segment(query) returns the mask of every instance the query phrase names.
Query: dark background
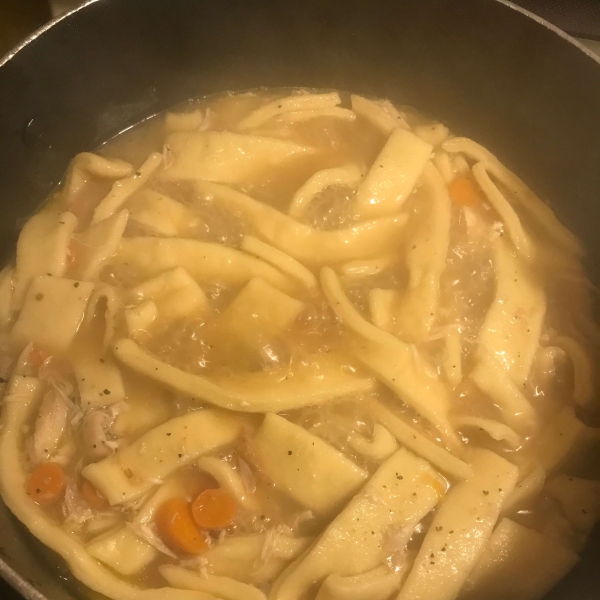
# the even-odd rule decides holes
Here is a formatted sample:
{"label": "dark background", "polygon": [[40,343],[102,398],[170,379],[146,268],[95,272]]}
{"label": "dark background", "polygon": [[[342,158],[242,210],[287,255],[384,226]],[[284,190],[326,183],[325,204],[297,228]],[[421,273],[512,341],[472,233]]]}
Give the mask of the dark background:
{"label": "dark background", "polygon": [[600,40],[600,0],[512,0],[517,4],[543,17],[574,36],[591,39]]}

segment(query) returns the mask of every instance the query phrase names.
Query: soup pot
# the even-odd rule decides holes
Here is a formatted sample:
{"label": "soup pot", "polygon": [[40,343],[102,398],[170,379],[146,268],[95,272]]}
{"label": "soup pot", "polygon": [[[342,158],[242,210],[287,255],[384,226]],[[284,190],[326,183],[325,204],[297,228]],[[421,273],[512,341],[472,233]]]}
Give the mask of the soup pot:
{"label": "soup pot", "polygon": [[[0,254],[3,261],[10,257],[20,226],[60,180],[70,159],[79,151],[90,150],[141,120],[185,99],[228,90],[241,90],[263,86],[300,86],[349,90],[413,106],[449,125],[454,132],[471,137],[488,147],[555,209],[559,217],[587,243],[589,276],[600,284],[600,62],[578,43],[545,22],[507,2],[495,0],[301,0],[92,0],[87,5],[48,24],[0,62]],[[83,591],[68,577],[66,569],[44,551],[4,506],[0,506],[0,573],[29,600],[68,600],[82,597]],[[596,600],[600,589],[600,535],[594,535],[578,567],[547,597],[555,600]]]}

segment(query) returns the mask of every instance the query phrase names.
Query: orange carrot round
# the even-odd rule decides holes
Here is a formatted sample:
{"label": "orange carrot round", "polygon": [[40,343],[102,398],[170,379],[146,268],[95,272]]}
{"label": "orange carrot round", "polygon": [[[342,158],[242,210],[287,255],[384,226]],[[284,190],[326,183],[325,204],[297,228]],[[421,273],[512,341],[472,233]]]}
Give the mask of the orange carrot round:
{"label": "orange carrot round", "polygon": [[157,509],[154,520],[160,535],[165,544],[174,550],[192,554],[201,554],[207,549],[208,545],[203,535],[194,522],[188,503],[181,498],[174,498],[166,501]]}
{"label": "orange carrot round", "polygon": [[233,523],[236,515],[236,504],[234,499],[225,491],[221,489],[208,489],[199,494],[193,503],[191,508],[193,517],[196,523],[204,528],[211,529],[219,529],[227,527]]}
{"label": "orange carrot round", "polygon": [[57,463],[47,462],[40,465],[34,470],[29,479],[27,486],[27,493],[38,505],[48,505],[54,503],[62,497],[66,485],[64,472]]}
{"label": "orange carrot round", "polygon": [[449,193],[452,200],[457,204],[463,206],[473,206],[479,202],[479,193],[474,183],[469,178],[463,177],[458,177],[449,184]]}
{"label": "orange carrot round", "polygon": [[101,510],[109,507],[108,501],[103,497],[92,483],[85,479],[84,479],[80,487],[80,493],[85,502],[93,509]]}

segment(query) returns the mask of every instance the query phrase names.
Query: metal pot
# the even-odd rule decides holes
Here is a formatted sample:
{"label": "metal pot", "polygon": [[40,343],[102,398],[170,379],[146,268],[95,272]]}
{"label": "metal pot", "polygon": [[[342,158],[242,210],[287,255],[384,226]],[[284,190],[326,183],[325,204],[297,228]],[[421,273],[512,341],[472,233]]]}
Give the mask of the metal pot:
{"label": "metal pot", "polygon": [[[0,255],[4,261],[10,256],[20,226],[59,181],[70,159],[79,151],[89,150],[138,121],[187,98],[221,91],[270,86],[333,87],[392,99],[416,107],[448,124],[454,131],[474,138],[491,149],[552,205],[558,214],[587,244],[589,275],[600,284],[600,239],[596,233],[600,218],[600,63],[567,35],[507,2],[492,0],[377,0],[309,0],[282,2],[265,0],[94,0],[45,27],[0,62],[0,199],[4,216],[0,221]],[[0,505],[0,573],[28,599],[68,600],[83,594],[4,507]],[[596,600],[600,586],[600,535],[592,539],[579,566],[548,596],[554,600]]]}

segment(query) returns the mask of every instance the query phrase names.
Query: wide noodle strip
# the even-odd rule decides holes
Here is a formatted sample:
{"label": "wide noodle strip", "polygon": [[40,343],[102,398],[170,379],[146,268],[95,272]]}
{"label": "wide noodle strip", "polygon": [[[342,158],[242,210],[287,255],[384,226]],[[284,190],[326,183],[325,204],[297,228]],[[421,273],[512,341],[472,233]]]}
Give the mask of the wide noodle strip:
{"label": "wide noodle strip", "polygon": [[161,154],[153,152],[138,170],[129,176],[114,183],[109,193],[98,205],[94,210],[92,220],[92,224],[96,224],[103,220],[108,218],[116,212],[138,191],[144,186],[162,164],[163,158]]}
{"label": "wide noodle strip", "polygon": [[77,255],[74,259],[73,276],[86,280],[92,280],[97,277],[102,266],[117,250],[128,221],[129,215],[128,210],[123,210],[73,236],[73,243],[77,245]]}
{"label": "wide noodle strip", "polygon": [[[546,426],[539,439],[537,439],[539,459],[547,472],[551,472],[562,465],[577,449],[578,442],[582,440],[589,429],[577,416],[572,406],[565,406]],[[600,431],[596,429],[596,434]]]}
{"label": "wide noodle strip", "polygon": [[356,115],[352,110],[336,106],[329,108],[319,108],[300,110],[283,113],[276,119],[279,123],[292,125],[305,122],[314,119],[320,118],[339,119],[345,121],[355,121]]}
{"label": "wide noodle strip", "polygon": [[218,598],[225,600],[268,600],[263,592],[257,588],[249,584],[243,583],[229,577],[211,575],[204,577],[187,569],[173,565],[164,565],[159,568],[160,573],[171,586],[181,589],[198,590],[198,591],[213,594]]}
{"label": "wide noodle strip", "polygon": [[423,171],[423,191],[426,196],[426,207],[420,207],[421,213],[417,218],[417,223],[412,225],[412,235],[408,236],[405,243],[407,264],[409,275],[407,290],[396,293],[392,307],[392,332],[405,340],[418,340],[429,334],[437,318],[440,293],[440,277],[446,266],[446,257],[448,250],[451,215],[451,201],[445,185],[437,170],[429,163]]}
{"label": "wide noodle strip", "polygon": [[413,190],[429,159],[432,151],[432,146],[409,131],[397,127],[393,132],[357,191],[355,206],[356,214],[362,219],[370,219],[387,215],[399,210]]}
{"label": "wide noodle strip", "polygon": [[265,343],[273,340],[289,329],[304,308],[304,303],[274,288],[260,278],[253,278],[239,293],[220,316],[219,325],[224,335],[231,337],[236,343],[240,342],[250,347],[260,347]]}
{"label": "wide noodle strip", "polygon": [[[159,316],[159,310],[155,302],[151,300],[146,300],[136,306],[124,310],[124,316],[127,327],[127,332],[133,339],[137,339],[149,333],[152,327]],[[166,314],[166,319],[169,319]]]}
{"label": "wide noodle strip", "polygon": [[551,339],[551,344],[560,348],[566,353],[573,366],[574,372],[573,398],[576,403],[581,406],[588,406],[594,395],[593,365],[591,359],[584,346],[572,337],[564,336],[558,336]]}
{"label": "wide noodle strip", "polygon": [[408,216],[400,214],[364,222],[351,227],[328,231],[317,230],[295,220],[273,208],[254,199],[249,196],[222,185],[202,181],[195,186],[200,194],[211,197],[231,210],[240,212],[251,224],[257,236],[301,262],[310,266],[376,257],[398,248]]}
{"label": "wide noodle strip", "polygon": [[213,409],[205,409],[191,412],[181,417],[176,417],[149,431],[133,443],[100,462],[89,464],[82,471],[83,476],[94,484],[111,504],[122,504],[139,497],[160,483],[167,476],[179,468],[191,463],[202,454],[230,443],[238,436],[245,421],[242,417],[226,412]]}
{"label": "wide noodle strip", "polygon": [[126,395],[122,377],[119,368],[113,356],[98,349],[95,344],[80,343],[71,352],[74,372],[79,390],[81,407],[85,410],[118,403],[124,400]]}
{"label": "wide noodle strip", "polygon": [[378,101],[370,100],[359,95],[351,94],[351,103],[353,111],[358,115],[364,118],[377,128],[384,135],[390,135],[396,128],[401,127],[405,129],[409,129],[408,125],[400,112],[388,101]]}
{"label": "wide noodle strip", "polygon": [[276,412],[321,404],[347,395],[363,393],[373,388],[375,384],[373,379],[349,372],[343,368],[346,363],[343,357],[331,353],[324,357],[320,355],[317,362],[308,357],[307,364],[299,367],[292,374],[287,370],[277,373],[263,371],[237,375],[233,377],[227,376],[204,377],[185,372],[156,358],[142,348],[132,340],[122,339],[115,344],[114,351],[118,359],[132,369],[179,392],[224,408],[246,412]]}
{"label": "wide noodle strip", "polygon": [[348,443],[353,450],[359,454],[371,460],[381,462],[386,459],[399,449],[394,437],[385,427],[378,423],[374,423],[372,439],[369,439],[355,431],[348,433]]}
{"label": "wide noodle strip", "polygon": [[358,165],[353,164],[349,164],[342,167],[338,167],[326,169],[319,171],[313,175],[296,191],[288,209],[288,215],[295,219],[300,219],[306,212],[308,208],[318,195],[331,186],[340,186],[355,189],[363,178],[363,174]]}
{"label": "wide noodle strip", "polygon": [[39,212],[29,219],[22,229],[17,243],[16,258],[16,264],[14,276],[14,290],[12,302],[12,309],[17,310],[21,308],[30,283],[36,276],[47,275],[62,277],[65,273],[68,265],[68,249],[71,237],[78,223],[75,215],[70,212],[60,212],[59,210],[47,208]]}
{"label": "wide noodle strip", "polygon": [[175,410],[169,390],[163,389],[155,384],[152,380],[146,379],[132,373],[127,373],[124,382],[127,399],[127,404],[124,408],[116,417],[112,427],[112,432],[118,436],[132,439],[166,421],[174,415]]}
{"label": "wide noodle strip", "polygon": [[456,479],[467,479],[472,476],[473,472],[469,464],[457,458],[396,415],[381,403],[375,400],[369,400],[366,407],[368,412],[376,421],[384,426],[396,438],[399,443],[418,455],[428,460],[431,464],[444,473]]}
{"label": "wide noodle strip", "polygon": [[87,306],[85,318],[86,322],[91,323],[97,318],[101,318],[104,322],[104,332],[102,342],[102,347],[103,351],[107,350],[115,335],[118,316],[123,304],[123,299],[119,290],[109,285],[100,285],[91,296]]}
{"label": "wide noodle strip", "polygon": [[40,276],[33,280],[26,295],[23,307],[10,335],[18,346],[23,347],[29,342],[33,341],[53,352],[65,352],[72,342],[84,318],[87,303],[93,291],[94,283],[73,280],[50,276]]}
{"label": "wide noodle strip", "polygon": [[381,565],[383,560],[381,549],[386,532],[393,528],[411,527],[411,529],[443,499],[446,487],[444,481],[427,462],[402,449],[388,459],[377,471],[362,490],[350,502],[325,530],[316,542],[307,552],[288,567],[276,582],[270,596],[271,600],[298,600],[315,584],[323,582],[330,574],[337,573],[344,577],[360,575]]}
{"label": "wide noodle strip", "polygon": [[476,366],[471,372],[469,377],[493,402],[500,410],[504,419],[508,425],[517,430],[530,430],[536,424],[536,416],[532,405],[513,381],[501,363],[494,357],[487,355],[482,355]]}
{"label": "wide noodle strip", "polygon": [[450,492],[436,513],[420,548],[411,571],[399,595],[397,600],[451,600],[455,599],[483,552],[505,500],[514,488],[518,475],[518,468],[492,452],[480,449],[472,452],[471,463],[474,473],[472,477],[456,485]]}
{"label": "wide noodle strip", "polygon": [[420,138],[434,147],[441,145],[448,136],[449,134],[449,129],[441,123],[435,123],[431,124],[428,124],[416,126],[414,129],[415,134]]}
{"label": "wide noodle strip", "polygon": [[290,562],[302,554],[313,541],[310,537],[293,538],[290,534],[272,528],[268,533],[227,537],[220,543],[212,546],[204,553],[203,557],[206,561],[206,570],[209,574],[229,576],[239,581],[260,585],[278,576]]}
{"label": "wide noodle strip", "polygon": [[166,112],[164,120],[164,128],[166,132],[171,133],[175,132],[194,131],[199,129],[203,124],[205,120],[205,116],[200,108],[187,112]]}
{"label": "wide noodle strip", "polygon": [[110,530],[93,539],[86,545],[86,549],[89,554],[122,575],[130,576],[142,570],[157,557],[158,551],[134,533],[130,527],[123,525],[114,530]]}
{"label": "wide noodle strip", "polygon": [[507,514],[520,509],[536,499],[543,489],[546,479],[546,472],[544,468],[540,466],[536,466],[516,485],[512,493],[506,499],[502,508],[502,513]]}
{"label": "wide noodle strip", "polygon": [[336,573],[329,576],[322,584],[315,600],[387,600],[399,587],[404,574],[401,570],[391,570],[386,566],[381,566],[366,573],[354,576],[343,577]]}
{"label": "wide noodle strip", "polygon": [[340,506],[359,489],[368,477],[367,473],[330,445],[302,428],[273,413],[267,413],[264,420],[255,437],[254,443],[262,471],[279,487],[301,504],[318,513],[329,513]]}
{"label": "wide noodle strip", "polygon": [[242,241],[242,249],[247,252],[254,255],[277,268],[285,274],[299,282],[312,294],[318,293],[319,284],[314,274],[302,264],[287,254],[270,245],[263,242],[254,236],[246,235]]}
{"label": "wide noodle strip", "polygon": [[554,476],[546,483],[545,490],[548,494],[558,501],[562,510],[574,529],[587,535],[591,533],[600,514],[600,482],[598,481],[569,476],[564,474],[559,474]]}
{"label": "wide noodle strip", "polygon": [[238,184],[251,179],[259,172],[277,168],[295,159],[313,155],[315,150],[290,141],[260,136],[244,135],[228,132],[200,131],[187,133],[175,133],[168,136],[167,141],[171,158],[162,175],[165,180],[172,181],[182,180],[187,181],[205,180],[231,184]]}
{"label": "wide noodle strip", "polygon": [[531,270],[500,237],[493,244],[493,258],[496,277],[496,290],[493,302],[486,316],[479,338],[479,344],[483,351],[495,357],[509,374],[511,379],[518,388],[522,387],[529,374],[538,346],[546,309],[546,297],[543,287]]}
{"label": "wide noodle strip", "polygon": [[341,269],[343,275],[350,278],[362,278],[380,274],[394,265],[397,261],[395,255],[388,255],[373,259],[352,261],[343,265]]}
{"label": "wide noodle strip", "polygon": [[444,360],[443,364],[447,380],[453,386],[458,385],[463,380],[462,351],[462,337],[458,327],[454,327],[446,332],[444,340],[445,345]]}
{"label": "wide noodle strip", "polygon": [[20,447],[23,435],[23,428],[37,408],[41,389],[39,380],[32,378],[17,378],[12,384],[7,400],[11,400],[11,394],[18,396],[19,402],[7,402],[3,411],[3,425],[0,435],[0,489],[3,499],[14,515],[21,520],[40,541],[63,558],[76,578],[91,589],[115,600],[216,600],[213,596],[197,592],[177,590],[169,587],[155,588],[143,588],[125,581],[114,574],[111,569],[105,568],[87,552],[83,544],[64,530],[38,505],[27,495],[25,482],[27,477],[20,454]]}
{"label": "wide noodle strip", "polygon": [[260,277],[275,287],[285,291],[293,286],[287,277],[267,263],[242,252],[217,244],[199,241],[191,239],[142,237],[123,238],[113,263],[127,266],[148,277],[154,277],[167,270],[182,267],[200,284],[219,282],[234,285],[240,285],[255,277]]}
{"label": "wide noodle strip", "polygon": [[259,128],[271,119],[287,113],[301,111],[335,107],[341,103],[339,93],[335,92],[321,94],[314,94],[300,93],[278,98],[267,103],[253,111],[242,120],[237,126],[240,131]]}
{"label": "wide noodle strip", "polygon": [[208,301],[203,291],[192,277],[182,267],[177,267],[169,271],[165,271],[156,277],[130,289],[129,296],[136,303],[150,300],[154,302],[159,313],[170,319],[177,319],[208,310]]}
{"label": "wide noodle strip", "polygon": [[361,316],[345,295],[337,276],[331,268],[325,266],[321,273],[321,281],[324,292],[333,310],[344,324],[360,337],[352,341],[353,354],[405,402],[433,424],[443,436],[445,442],[454,447],[458,447],[458,440],[448,419],[449,401],[446,390],[437,378],[429,372],[424,361],[418,354],[417,350],[394,336],[372,325]]}
{"label": "wide noodle strip", "polygon": [[576,553],[549,537],[504,518],[493,533],[477,565],[471,574],[460,597],[465,600],[536,600],[543,597],[577,562],[579,558]]}
{"label": "wide noodle strip", "polygon": [[519,177],[510,171],[490,152],[482,146],[467,138],[456,137],[446,140],[443,144],[443,149],[450,153],[462,153],[472,160],[485,163],[487,172],[493,175],[495,179],[505,187],[509,193],[509,201],[516,202],[530,214],[540,226],[546,235],[550,237],[565,250],[578,255],[584,254],[581,244],[574,234],[567,229],[557,218],[553,211],[528,188]]}
{"label": "wide noodle strip", "polygon": [[135,195],[127,205],[131,220],[151,233],[171,237],[185,237],[188,232],[200,226],[203,221],[189,208],[165,195],[151,190],[144,190]]}
{"label": "wide noodle strip", "polygon": [[531,259],[533,255],[532,243],[525,232],[518,215],[491,179],[487,171],[485,163],[478,163],[472,168],[473,175],[480,188],[485,194],[489,202],[496,211],[504,225],[510,239],[518,252],[526,259]]}
{"label": "wide noodle strip", "polygon": [[108,159],[93,153],[86,152],[82,152],[73,159],[67,172],[65,183],[62,192],[66,199],[67,203],[76,199],[77,195],[85,189],[86,184],[95,179],[100,179],[115,180],[127,177],[133,173],[133,166],[125,161],[118,159]]}

